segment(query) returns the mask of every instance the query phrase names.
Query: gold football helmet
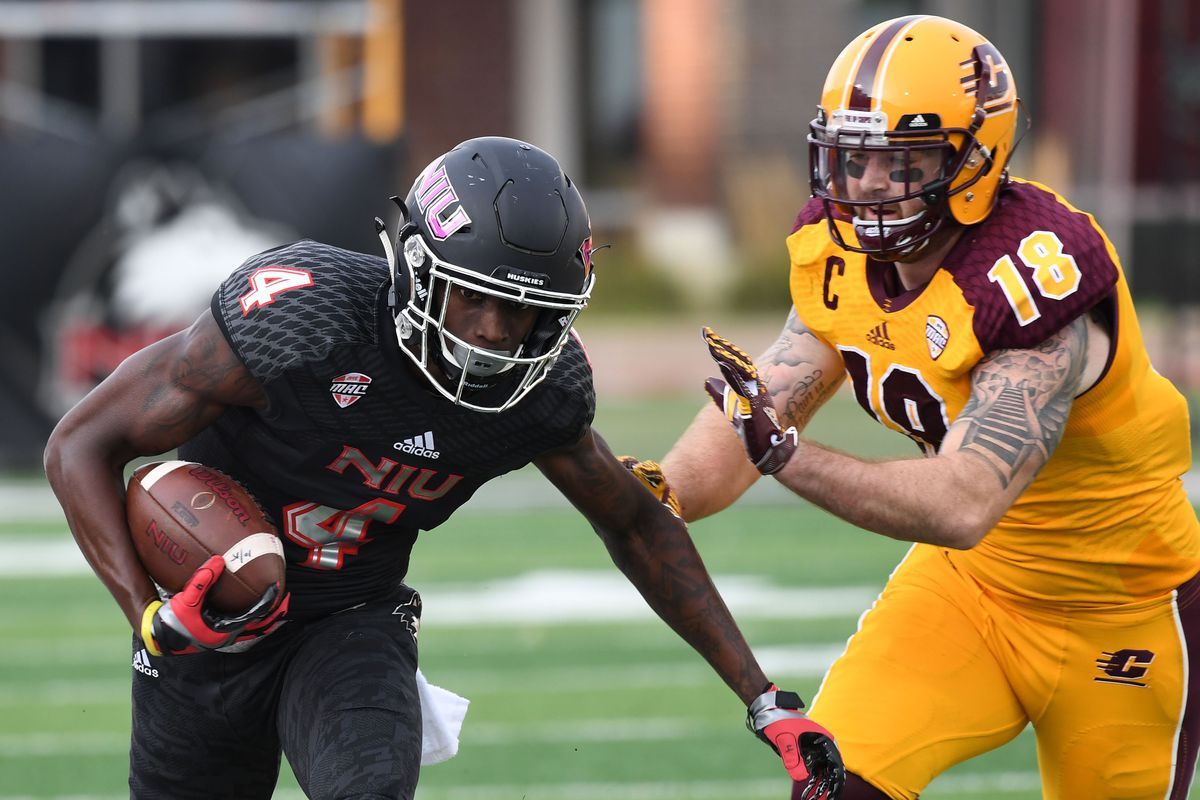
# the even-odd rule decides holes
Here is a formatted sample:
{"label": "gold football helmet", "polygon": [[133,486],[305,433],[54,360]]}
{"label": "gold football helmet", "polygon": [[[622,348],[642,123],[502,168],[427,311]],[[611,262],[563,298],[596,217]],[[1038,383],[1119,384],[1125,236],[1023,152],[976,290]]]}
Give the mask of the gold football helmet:
{"label": "gold football helmet", "polygon": [[[857,37],[841,53],[829,71],[809,137],[811,192],[823,201],[832,239],[841,246],[883,260],[904,260],[919,253],[950,219],[967,226],[982,221],[994,207],[1013,148],[1019,101],[1011,72],[999,51],[980,34],[959,23],[937,16],[913,15],[882,22]],[[882,163],[891,195],[854,187],[869,163]],[[857,241],[849,241],[833,220],[851,218]],[[898,204],[915,198],[924,202],[922,210],[904,216]]]}

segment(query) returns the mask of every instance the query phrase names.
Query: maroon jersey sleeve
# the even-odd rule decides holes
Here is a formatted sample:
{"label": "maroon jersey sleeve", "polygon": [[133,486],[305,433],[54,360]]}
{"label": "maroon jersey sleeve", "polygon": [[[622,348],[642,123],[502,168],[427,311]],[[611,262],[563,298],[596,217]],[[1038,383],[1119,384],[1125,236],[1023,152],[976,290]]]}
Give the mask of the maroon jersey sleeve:
{"label": "maroon jersey sleeve", "polygon": [[1018,181],[1005,189],[995,210],[985,221],[967,231],[947,257],[945,267],[951,271],[967,302],[975,308],[974,332],[984,352],[1000,349],[1034,347],[1111,295],[1120,272],[1108,251],[1105,238],[1089,215],[1072,209],[1050,190]]}

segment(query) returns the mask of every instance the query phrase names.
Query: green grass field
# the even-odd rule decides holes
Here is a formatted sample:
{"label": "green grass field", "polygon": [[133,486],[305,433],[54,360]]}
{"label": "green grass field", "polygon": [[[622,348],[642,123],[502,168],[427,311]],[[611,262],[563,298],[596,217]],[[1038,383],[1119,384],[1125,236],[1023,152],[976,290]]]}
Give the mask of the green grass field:
{"label": "green grass field", "polygon": [[[743,707],[702,661],[648,612],[628,619],[553,619],[537,610],[571,602],[618,577],[600,544],[581,517],[567,507],[540,502],[555,491],[544,482],[532,507],[468,509],[419,541],[408,581],[425,595],[426,607],[421,637],[422,668],[430,680],[472,700],[458,757],[424,771],[419,800],[638,800],[787,798],[788,789],[776,757],[742,728]],[[125,797],[130,671],[127,626],[101,584],[89,573],[25,578],[9,570],[0,576],[0,799]],[[785,499],[747,504],[692,526],[697,544],[721,586],[747,586],[792,599],[789,603],[729,602],[771,676],[811,698],[826,661],[836,654],[907,545],[856,530],[809,506]],[[1040,798],[1032,737],[1028,730],[1007,747],[956,768],[933,783],[924,796],[1008,800]],[[690,417],[694,402],[664,399],[608,405],[596,422],[616,451],[659,457]],[[835,401],[810,428],[822,439],[852,451],[876,455],[916,452],[904,442],[858,424],[860,411]],[[0,526],[0,542],[11,551],[35,539],[46,546],[69,542],[64,523],[48,515],[7,508]],[[557,587],[561,595],[541,594],[509,613],[498,601],[534,585]],[[301,797],[285,765],[277,797]],[[514,475],[513,491],[530,491],[535,475]],[[450,610],[477,600],[478,617]]]}

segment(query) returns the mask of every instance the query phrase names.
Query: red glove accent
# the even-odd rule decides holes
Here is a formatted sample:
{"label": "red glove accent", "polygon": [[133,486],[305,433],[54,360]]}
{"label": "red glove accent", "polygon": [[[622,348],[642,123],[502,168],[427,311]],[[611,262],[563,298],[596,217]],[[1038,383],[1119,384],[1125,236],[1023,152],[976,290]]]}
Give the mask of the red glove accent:
{"label": "red glove accent", "polygon": [[793,781],[804,786],[801,796],[804,800],[835,800],[840,792],[845,780],[844,767],[832,735],[825,729],[802,713],[803,703],[795,693],[780,690],[773,684],[748,707],[747,727],[779,754],[785,767]]}
{"label": "red glove accent", "polygon": [[227,636],[210,628],[202,616],[202,609],[207,593],[226,568],[222,555],[214,555],[198,568],[182,590],[169,599],[167,606],[174,615],[180,625],[197,646],[207,648],[216,648],[226,643]]}
{"label": "red glove accent", "polygon": [[181,591],[173,595],[164,604],[155,601],[149,628],[152,634],[152,649],[167,654],[182,654],[228,646],[253,624],[258,623],[264,627],[286,611],[286,602],[279,602],[279,585],[271,585],[253,606],[244,612],[233,616],[220,615],[203,607],[208,592],[226,568],[222,555],[213,555],[199,567]]}
{"label": "red glove accent", "polygon": [[769,475],[781,470],[794,453],[798,443],[798,434],[794,426],[784,430],[780,429],[775,409],[753,361],[742,349],[715,333],[711,328],[704,327],[703,335],[712,357],[725,377],[725,381],[715,378],[706,379],[705,389],[734,428],[747,451],[748,456],[762,474]]}

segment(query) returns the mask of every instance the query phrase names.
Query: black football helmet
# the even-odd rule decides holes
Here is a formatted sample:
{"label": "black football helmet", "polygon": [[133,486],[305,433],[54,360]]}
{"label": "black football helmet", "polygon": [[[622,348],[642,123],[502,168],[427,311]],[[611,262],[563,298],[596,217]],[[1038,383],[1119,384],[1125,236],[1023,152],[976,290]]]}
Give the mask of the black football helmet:
{"label": "black football helmet", "polygon": [[[465,141],[429,164],[417,178],[401,206],[402,216],[394,250],[384,231],[380,232],[392,269],[395,323],[400,346],[441,394],[461,406],[484,412],[500,412],[514,405],[545,377],[567,342],[576,315],[586,306],[594,281],[591,260],[590,222],[581,194],[551,155],[529,144],[505,137],[482,137]],[[541,309],[532,330],[514,352],[499,352],[472,345],[444,327],[449,292],[457,286]],[[450,383],[446,384],[429,371],[433,359]]]}

